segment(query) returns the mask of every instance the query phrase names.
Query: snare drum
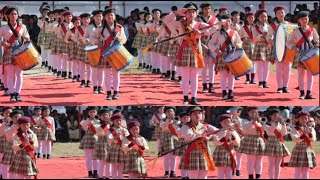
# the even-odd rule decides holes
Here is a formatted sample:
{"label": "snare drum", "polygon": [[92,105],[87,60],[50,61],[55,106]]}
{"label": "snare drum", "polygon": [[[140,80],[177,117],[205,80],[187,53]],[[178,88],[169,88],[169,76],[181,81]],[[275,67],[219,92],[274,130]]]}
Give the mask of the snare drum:
{"label": "snare drum", "polygon": [[310,72],[314,75],[320,74],[319,73],[319,48],[316,46],[314,46],[314,47],[310,49],[305,51],[300,55],[299,59]]}
{"label": "snare drum", "polygon": [[95,45],[89,45],[85,47],[84,50],[85,51],[87,52],[87,56],[90,64],[93,65],[98,65],[101,55],[101,49],[97,48],[99,47]]}
{"label": "snare drum", "polygon": [[283,61],[288,62],[293,62],[295,57],[295,52],[286,47],[286,43],[287,39],[293,30],[297,28],[299,26],[296,24],[279,24],[275,32],[274,39],[274,47],[273,45],[274,50],[274,54],[276,61],[281,62]]}
{"label": "snare drum", "polygon": [[103,57],[107,57],[106,59],[113,69],[119,71],[123,69],[127,66],[131,64],[133,62],[134,58],[129,52],[120,42],[116,41],[103,52],[102,55]]}
{"label": "snare drum", "polygon": [[11,53],[13,58],[23,71],[24,70],[29,70],[39,64],[39,61],[41,61],[41,57],[39,53],[36,49],[31,42],[26,42],[24,43],[19,45],[13,48]]}
{"label": "snare drum", "polygon": [[246,52],[242,49],[236,49],[236,50],[229,53],[224,57],[224,61],[227,65],[229,69],[234,76],[239,77],[246,74],[248,72],[253,68],[253,66],[252,62],[245,53]]}

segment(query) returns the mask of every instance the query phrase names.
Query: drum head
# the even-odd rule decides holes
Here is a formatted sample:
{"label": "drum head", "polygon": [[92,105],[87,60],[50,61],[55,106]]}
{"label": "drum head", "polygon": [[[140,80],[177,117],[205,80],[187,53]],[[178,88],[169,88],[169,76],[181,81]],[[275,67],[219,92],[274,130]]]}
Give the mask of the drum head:
{"label": "drum head", "polygon": [[99,48],[98,47],[97,45],[89,45],[85,47],[84,50],[84,51],[91,52],[89,51],[93,51]]}
{"label": "drum head", "polygon": [[106,48],[102,54],[103,57],[107,57],[114,53],[115,52],[120,48],[122,44],[118,41],[115,41],[115,42],[111,44],[108,48]]}
{"label": "drum head", "polygon": [[281,62],[283,60],[286,48],[286,38],[287,34],[285,26],[282,24],[280,24],[277,28],[275,32],[274,41],[274,54],[276,61]]}
{"label": "drum head", "polygon": [[304,62],[315,56],[317,54],[319,54],[319,48],[316,46],[314,46],[314,47],[305,51],[299,56],[299,60],[302,62]]}
{"label": "drum head", "polygon": [[24,42],[26,43],[22,43],[17,46],[13,48],[12,49],[11,54],[14,56],[16,56],[27,50],[29,45],[32,43],[29,42]]}
{"label": "drum head", "polygon": [[244,50],[242,49],[236,49],[236,50],[231,52],[224,57],[224,60],[226,64],[231,63],[237,60],[244,54]]}

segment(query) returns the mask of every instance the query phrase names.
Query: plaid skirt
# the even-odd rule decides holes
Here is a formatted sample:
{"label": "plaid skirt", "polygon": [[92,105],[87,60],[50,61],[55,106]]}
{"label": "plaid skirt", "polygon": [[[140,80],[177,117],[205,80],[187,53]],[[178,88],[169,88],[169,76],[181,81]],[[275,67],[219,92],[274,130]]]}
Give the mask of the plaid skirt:
{"label": "plaid skirt", "polygon": [[0,140],[0,153],[4,153],[7,142],[5,135],[4,137],[1,137]]}
{"label": "plaid skirt", "polygon": [[227,52],[223,52],[222,56],[221,57],[218,61],[217,68],[216,66],[216,71],[220,72],[224,70],[230,71],[229,70],[228,65],[224,62],[224,58],[227,54]]}
{"label": "plaid skirt", "polygon": [[109,163],[113,163],[126,164],[127,158],[127,154],[123,152],[121,146],[116,143],[112,143],[114,144],[109,145],[107,157],[106,162]]}
{"label": "plaid skirt", "polygon": [[100,136],[99,135],[98,140],[95,144],[94,151],[94,160],[105,160],[107,159],[108,147],[107,137],[105,134],[104,136]]}
{"label": "plaid skirt", "polygon": [[125,174],[132,173],[138,174],[138,177],[147,177],[147,169],[146,164],[144,159],[135,149],[131,149],[127,154],[126,152],[126,156],[123,173]]}
{"label": "plaid skirt", "polygon": [[315,153],[313,149],[312,149],[307,145],[305,141],[304,141],[297,143],[293,149],[292,153],[288,166],[291,167],[308,167],[313,168],[317,166]]}
{"label": "plaid skirt", "polygon": [[12,173],[27,176],[37,175],[39,172],[38,167],[37,169],[35,161],[30,157],[30,156],[25,149],[20,150],[22,151],[17,152],[15,157],[14,158],[11,166],[10,167],[9,172]]}
{"label": "plaid skirt", "polygon": [[52,49],[52,46],[55,39],[57,39],[55,33],[53,32],[47,32],[46,36],[47,34],[46,40],[45,49]]}
{"label": "plaid skirt", "polygon": [[82,139],[80,144],[79,149],[94,149],[95,147],[96,141],[97,143],[97,138],[90,129],[85,133],[85,134]]}
{"label": "plaid skirt", "polygon": [[16,153],[14,151],[12,145],[13,147],[13,142],[9,141],[7,141],[7,144],[5,148],[4,154],[2,160],[2,162],[1,163],[5,165],[11,165],[13,161],[14,157],[15,159]]}
{"label": "plaid skirt", "polygon": [[137,31],[137,33],[132,44],[133,49],[134,48],[138,48],[137,49],[141,48],[141,45],[142,39],[144,35],[139,31],[138,33]]}
{"label": "plaid skirt", "polygon": [[[180,148],[178,149],[173,152],[173,155],[178,156],[182,156],[184,155],[187,148],[187,146],[186,146],[182,148]],[[175,147],[179,147],[188,143],[183,139],[185,138],[179,138],[177,142],[176,144],[175,142]]]}
{"label": "plaid skirt", "polygon": [[[190,163],[188,165],[184,163],[184,161],[185,157],[183,155],[180,161],[178,169],[187,170],[208,170],[207,162],[206,161],[203,155],[199,150],[200,149],[196,148],[190,154]],[[209,152],[211,155],[210,148],[208,148]]]}
{"label": "plaid skirt", "polygon": [[265,147],[265,143],[263,139],[258,135],[245,135],[242,141],[241,142],[240,149],[239,147],[239,152],[246,154],[253,155],[264,155]]}
{"label": "plaid skirt", "polygon": [[296,53],[296,55],[292,65],[292,68],[298,69],[296,68],[300,67],[306,69],[305,65],[299,60],[300,53]]}
{"label": "plaid skirt", "polygon": [[64,41],[63,39],[55,38],[52,43],[53,43],[52,46],[52,54],[67,54],[67,45]]}
{"label": "plaid skirt", "polygon": [[1,62],[5,65],[8,64],[17,65],[16,61],[14,60],[11,54],[11,52],[12,48],[10,48],[5,54],[3,57],[3,62]]}
{"label": "plaid skirt", "polygon": [[[213,157],[215,165],[215,166],[220,167],[231,167],[232,162],[232,158],[231,158],[230,154],[224,146],[223,143],[222,145],[216,146],[214,151],[213,153]],[[234,150],[231,148],[230,146],[231,150]],[[231,145],[231,143],[228,144]]]}
{"label": "plaid skirt", "polygon": [[67,44],[67,49],[68,59],[71,60],[75,60],[77,56],[76,57],[78,43],[77,42],[74,42]]}
{"label": "plaid skirt", "polygon": [[163,49],[165,48],[166,44],[165,45],[166,42],[162,43],[160,43],[153,46],[154,50],[154,52],[162,54]]}
{"label": "plaid skirt", "polygon": [[[157,40],[158,34],[154,32],[155,33],[151,33],[151,35],[150,44],[156,42]],[[154,52],[155,52],[155,50],[157,45],[155,46],[153,46],[153,47],[148,50]]]}
{"label": "plaid skirt", "polygon": [[174,61],[174,65],[176,66],[189,67],[193,67],[198,68],[198,65],[196,61],[195,54],[194,54],[190,45],[187,45],[182,51],[182,56],[181,60],[178,60],[178,57],[176,56]]}
{"label": "plaid skirt", "polygon": [[175,147],[175,142],[177,141],[177,137],[173,135],[168,131],[164,131],[163,130],[162,135],[160,139],[160,153],[165,153],[170,151],[174,149]]}
{"label": "plaid skirt", "polygon": [[49,128],[45,127],[41,127],[41,129],[39,130],[37,134],[38,140],[55,140],[55,136],[54,135]]}
{"label": "plaid skirt", "polygon": [[171,44],[171,42],[169,48],[168,46],[169,50],[168,48],[168,53],[171,58],[173,62],[171,63],[175,64],[175,59],[177,59],[178,52],[180,45],[175,44]]}
{"label": "plaid skirt", "polygon": [[285,145],[285,144],[280,141],[276,136],[268,136],[268,139],[266,143],[266,147],[264,153],[265,156],[273,156],[284,157],[290,155],[290,151],[288,149]]}
{"label": "plaid skirt", "polygon": [[38,45],[45,45],[46,43],[46,36],[47,38],[46,34],[47,34],[45,30],[46,29],[40,29],[40,31],[38,35],[37,44]]}
{"label": "plaid skirt", "polygon": [[157,126],[154,128],[154,130],[153,134],[152,139],[156,140],[161,138],[162,134],[162,130],[161,127]]}
{"label": "plaid skirt", "polygon": [[254,43],[250,42],[246,42],[242,44],[242,47],[246,54],[249,59],[251,60],[253,56],[254,48]]}
{"label": "plaid skirt", "polygon": [[92,67],[97,68],[112,68],[110,64],[108,63],[107,59],[111,60],[110,59],[109,57],[102,57],[104,58],[100,59],[98,65],[92,65]]}
{"label": "plaid skirt", "polygon": [[163,55],[164,56],[170,56],[170,50],[171,50],[169,46],[171,45],[169,41],[168,41],[161,43],[157,45],[156,49],[156,53],[157,52]]}
{"label": "plaid skirt", "polygon": [[85,53],[84,49],[86,46],[85,44],[81,43],[80,42],[77,46],[76,59],[76,60],[81,61],[87,63],[89,63],[86,52]]}
{"label": "plaid skirt", "polygon": [[274,57],[272,53],[272,49],[269,49],[268,46],[264,43],[256,43],[254,47],[254,49],[252,57],[252,59],[250,60],[255,61],[272,61],[270,60],[274,59]]}

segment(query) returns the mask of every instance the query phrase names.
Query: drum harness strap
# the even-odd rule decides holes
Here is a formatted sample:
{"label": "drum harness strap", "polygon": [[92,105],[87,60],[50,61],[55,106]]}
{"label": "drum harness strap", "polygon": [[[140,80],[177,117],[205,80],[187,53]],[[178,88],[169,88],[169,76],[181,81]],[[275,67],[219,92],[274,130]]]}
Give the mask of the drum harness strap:
{"label": "drum harness strap", "polygon": [[[220,49],[222,53],[223,52],[224,52],[227,47],[227,52],[229,52],[232,48],[234,51],[235,47],[232,44],[231,40],[235,32],[235,30],[230,29],[229,33],[224,29],[222,28],[220,31],[220,33],[224,36],[226,40],[223,44]],[[217,70],[218,62],[221,57],[221,55],[217,55],[215,63],[215,74],[217,74]]]}
{"label": "drum harness strap", "polygon": [[[19,24],[16,28],[15,30],[9,22],[8,24],[9,28],[10,28],[13,33],[13,34],[8,41],[9,44],[11,45],[14,41],[18,39],[19,35],[18,37],[18,34],[22,27],[22,24]],[[9,49],[5,49],[3,56],[4,57],[7,52]],[[23,37],[22,39],[22,44],[23,42]]]}
{"label": "drum harness strap", "polygon": [[[113,32],[110,27],[111,26],[105,25],[110,35],[105,41],[104,44],[103,49],[102,47],[101,52],[105,52],[103,51],[108,48],[112,42],[112,41],[116,35],[117,32],[118,34],[121,30],[121,26],[120,26],[115,23],[114,25],[115,27]],[[103,34],[103,30],[102,33],[100,34]],[[102,56],[101,57],[102,59]]]}
{"label": "drum harness strap", "polygon": [[[131,143],[127,146],[130,148],[132,147],[140,154],[143,159],[144,159],[144,154],[143,150],[145,150],[145,147],[144,146],[140,146],[136,143],[134,143],[132,142],[134,138],[131,134],[130,135],[126,137],[130,142]],[[139,135],[138,137],[140,137]]]}
{"label": "drum harness strap", "polygon": [[[311,45],[309,39],[308,39],[306,34],[304,33],[301,27],[298,28],[303,37],[303,38],[305,41],[306,42],[307,42],[309,47],[311,48]],[[299,46],[299,49],[303,43],[303,42],[302,38],[296,45],[297,46]],[[308,36],[312,33],[312,29],[310,26],[309,29],[307,31]],[[312,40],[311,42],[313,46],[317,44]]]}

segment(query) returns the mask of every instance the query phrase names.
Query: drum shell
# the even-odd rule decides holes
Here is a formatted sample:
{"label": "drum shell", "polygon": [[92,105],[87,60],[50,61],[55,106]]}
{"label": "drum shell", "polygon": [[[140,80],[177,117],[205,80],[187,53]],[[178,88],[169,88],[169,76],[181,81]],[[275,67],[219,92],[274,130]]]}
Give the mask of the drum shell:
{"label": "drum shell", "polygon": [[118,71],[122,70],[133,62],[134,58],[130,53],[121,43],[117,42],[115,42],[102,53],[102,56],[107,58],[105,58],[111,66],[114,69]]}
{"label": "drum shell", "polygon": [[[12,53],[12,57],[20,67],[23,71],[29,70],[38,65],[41,58],[40,54],[39,53],[31,42],[27,42],[23,44],[18,45],[17,47],[13,48]],[[16,53],[17,50],[23,45],[24,45],[26,44],[26,48],[21,51]]]}
{"label": "drum shell", "polygon": [[[246,74],[247,72],[251,71],[251,70],[253,67],[252,61],[250,60],[246,54],[243,49],[238,49],[234,51],[236,52],[232,52],[226,55],[224,59],[224,61],[227,65],[229,69],[234,76],[239,77]],[[231,61],[226,61],[227,57],[233,53],[237,52],[236,51],[240,52],[238,56],[234,59]]]}
{"label": "drum shell", "polygon": [[101,55],[101,49],[100,49],[97,47],[89,50],[86,48],[91,47],[91,45],[88,46],[84,49],[87,53],[88,60],[91,65],[98,65]]}
{"label": "drum shell", "polygon": [[282,62],[293,63],[294,60],[297,54],[296,51],[295,51],[291,49],[287,48],[285,52],[284,57]]}
{"label": "drum shell", "polygon": [[311,49],[307,50],[302,54],[300,55],[299,59],[310,72],[314,75],[318,75],[319,73],[319,48],[316,46],[315,46]]}

